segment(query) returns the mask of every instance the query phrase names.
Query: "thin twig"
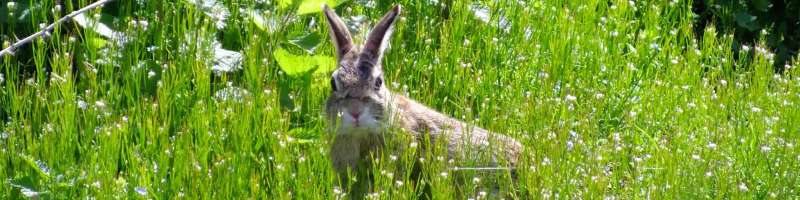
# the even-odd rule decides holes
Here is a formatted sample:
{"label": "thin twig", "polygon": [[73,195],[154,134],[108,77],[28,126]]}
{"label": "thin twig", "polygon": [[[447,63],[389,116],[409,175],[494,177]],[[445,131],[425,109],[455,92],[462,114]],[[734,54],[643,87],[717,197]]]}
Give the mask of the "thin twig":
{"label": "thin twig", "polygon": [[74,16],[103,5],[114,0],[100,0],[76,11],[74,11],[67,15],[59,19],[53,23],[49,25],[40,31],[33,34],[23,39],[18,41],[12,45],[0,51],[0,59],[7,54],[12,55],[14,54],[14,50],[31,41],[36,38],[47,34],[51,31],[57,26],[68,20],[71,20]]}

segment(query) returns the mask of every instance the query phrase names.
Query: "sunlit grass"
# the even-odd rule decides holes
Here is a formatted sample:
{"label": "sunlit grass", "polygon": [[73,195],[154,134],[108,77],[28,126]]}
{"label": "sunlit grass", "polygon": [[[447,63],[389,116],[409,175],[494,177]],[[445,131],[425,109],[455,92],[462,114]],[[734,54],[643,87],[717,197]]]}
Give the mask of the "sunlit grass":
{"label": "sunlit grass", "polygon": [[[785,199],[800,195],[800,152],[797,147],[800,137],[800,80],[794,65],[782,75],[772,73],[772,54],[759,45],[746,47],[755,52],[734,59],[731,50],[732,37],[708,28],[700,38],[692,34],[691,1],[501,1],[472,2],[441,1],[399,1],[405,8],[383,62],[387,86],[447,114],[520,140],[526,147],[525,157],[517,169],[519,178],[510,190],[508,176],[496,177],[515,198],[727,199],[756,198]],[[126,1],[120,4],[127,17],[110,26],[130,37],[124,44],[110,40],[101,47],[88,41],[101,36],[90,30],[34,41],[32,61],[19,63],[11,56],[0,58],[0,187],[0,198],[13,199],[37,196],[52,198],[238,199],[252,197],[272,199],[341,199],[352,193],[339,186],[327,154],[332,137],[321,112],[328,93],[328,73],[286,74],[278,65],[273,53],[282,48],[296,55],[333,56],[322,14],[295,15],[293,9],[279,9],[273,1],[219,1],[229,12],[222,23],[188,1]],[[405,199],[419,196],[424,190],[406,174],[411,162],[424,160],[422,180],[429,184],[434,199],[479,198],[492,191],[478,186],[490,180],[465,175],[462,181],[439,155],[424,155],[412,147],[399,154],[388,152],[376,158],[374,189],[367,194],[380,199]],[[361,32],[371,26],[393,3],[385,1],[349,1],[335,8],[345,21],[354,22],[364,16]],[[242,54],[242,70],[228,73],[213,72],[213,41]],[[311,51],[290,43],[293,37],[310,33],[318,34],[322,43]],[[53,22],[45,10],[32,16],[32,24]],[[268,22],[256,25],[246,11],[258,10]],[[397,146],[408,148],[408,141],[399,139]],[[73,10],[81,6],[68,4],[63,8]]]}

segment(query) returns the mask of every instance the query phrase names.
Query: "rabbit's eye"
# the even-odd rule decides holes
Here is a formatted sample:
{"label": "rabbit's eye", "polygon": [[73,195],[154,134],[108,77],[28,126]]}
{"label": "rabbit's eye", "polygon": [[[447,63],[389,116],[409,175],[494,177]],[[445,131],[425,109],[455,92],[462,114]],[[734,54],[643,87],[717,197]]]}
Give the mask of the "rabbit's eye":
{"label": "rabbit's eye", "polygon": [[335,91],[337,91],[336,83],[335,79],[331,79],[331,82],[330,82],[332,90]]}
{"label": "rabbit's eye", "polygon": [[379,78],[376,78],[375,83],[375,87],[376,91],[378,88],[379,90],[382,85],[382,78],[378,77]]}

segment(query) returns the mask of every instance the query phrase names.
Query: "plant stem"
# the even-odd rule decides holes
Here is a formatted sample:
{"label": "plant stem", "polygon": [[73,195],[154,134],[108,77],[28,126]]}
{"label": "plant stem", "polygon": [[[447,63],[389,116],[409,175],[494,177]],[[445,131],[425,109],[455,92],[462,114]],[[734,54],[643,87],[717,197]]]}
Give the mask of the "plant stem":
{"label": "plant stem", "polygon": [[67,15],[59,19],[53,23],[49,25],[40,31],[33,34],[27,37],[0,51],[0,57],[7,55],[14,55],[14,50],[20,47],[25,44],[30,42],[34,39],[42,36],[53,30],[56,26],[68,20],[71,20],[74,16],[103,5],[114,0],[100,0],[76,11],[74,11]]}

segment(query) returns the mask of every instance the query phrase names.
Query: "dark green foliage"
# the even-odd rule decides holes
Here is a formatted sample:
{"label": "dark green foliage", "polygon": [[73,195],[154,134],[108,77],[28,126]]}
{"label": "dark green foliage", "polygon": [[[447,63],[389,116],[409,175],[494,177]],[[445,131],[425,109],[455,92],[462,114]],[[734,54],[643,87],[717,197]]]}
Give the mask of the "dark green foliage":
{"label": "dark green foliage", "polygon": [[776,72],[783,72],[786,64],[795,56],[800,45],[800,2],[792,0],[758,0],[742,1],[720,0],[695,0],[692,9],[698,16],[695,23],[695,32],[698,38],[702,38],[703,29],[712,22],[721,33],[733,33],[735,41],[732,47],[735,56],[739,56],[742,45],[752,46],[759,38],[764,38],[769,49],[775,53],[773,66]]}

